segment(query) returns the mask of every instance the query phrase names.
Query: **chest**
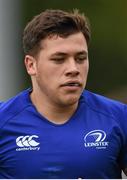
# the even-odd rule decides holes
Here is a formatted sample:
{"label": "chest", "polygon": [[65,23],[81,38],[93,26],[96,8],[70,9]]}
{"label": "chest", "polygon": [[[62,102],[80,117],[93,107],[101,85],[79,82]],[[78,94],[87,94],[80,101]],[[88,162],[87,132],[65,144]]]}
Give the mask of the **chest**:
{"label": "chest", "polygon": [[120,153],[121,143],[121,139],[119,129],[116,124],[113,123],[112,122],[110,128],[105,120],[100,117],[96,118],[91,116],[91,119],[80,117],[79,119],[70,121],[69,123],[63,126],[59,126],[45,125],[44,123],[31,126],[25,124],[24,127],[8,127],[4,132],[2,137],[0,155],[0,163],[3,174],[8,178],[76,178],[80,177],[87,178],[104,178],[100,175],[103,170],[108,176],[112,168],[112,171],[117,171],[118,167],[118,160]]}

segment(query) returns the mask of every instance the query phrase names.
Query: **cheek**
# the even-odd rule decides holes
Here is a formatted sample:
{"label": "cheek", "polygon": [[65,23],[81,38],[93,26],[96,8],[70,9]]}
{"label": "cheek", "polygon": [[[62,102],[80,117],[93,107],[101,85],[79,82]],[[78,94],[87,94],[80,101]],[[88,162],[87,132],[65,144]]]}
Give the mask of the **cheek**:
{"label": "cheek", "polygon": [[52,85],[56,80],[57,82],[57,80],[59,76],[57,75],[58,73],[58,71],[48,67],[44,67],[42,68],[38,68],[38,72],[37,75],[38,79],[42,82],[40,83],[48,84],[49,86]]}
{"label": "cheek", "polygon": [[82,73],[84,77],[85,74],[85,77],[88,73],[89,69],[89,62],[87,61],[82,68]]}
{"label": "cheek", "polygon": [[88,74],[89,68],[89,62],[88,60],[86,67],[86,71]]}
{"label": "cheek", "polygon": [[37,76],[41,81],[47,81],[48,80],[49,82],[49,76],[50,78],[49,73],[49,72],[44,69],[40,68],[38,71]]}

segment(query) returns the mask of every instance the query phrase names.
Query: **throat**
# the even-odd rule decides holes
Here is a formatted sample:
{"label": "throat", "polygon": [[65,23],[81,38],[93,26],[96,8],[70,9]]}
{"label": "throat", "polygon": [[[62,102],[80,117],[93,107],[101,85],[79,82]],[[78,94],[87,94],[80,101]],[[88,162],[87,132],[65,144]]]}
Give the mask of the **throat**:
{"label": "throat", "polygon": [[49,121],[55,124],[63,124],[67,122],[72,116],[75,112],[77,108],[78,104],[79,103],[76,103],[72,105],[66,106],[62,106],[62,107],[58,105],[57,107],[57,105],[55,106],[49,103],[50,104],[46,103],[44,105],[44,101],[42,104],[41,101],[37,100],[37,98],[35,98],[33,94],[30,95],[31,99],[31,100],[37,111],[44,117]]}

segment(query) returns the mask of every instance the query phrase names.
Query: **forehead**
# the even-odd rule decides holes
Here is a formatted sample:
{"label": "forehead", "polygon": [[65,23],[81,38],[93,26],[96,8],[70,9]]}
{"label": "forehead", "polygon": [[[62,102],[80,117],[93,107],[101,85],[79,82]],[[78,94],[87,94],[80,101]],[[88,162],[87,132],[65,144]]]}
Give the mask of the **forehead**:
{"label": "forehead", "polygon": [[66,52],[64,53],[68,52],[72,53],[78,51],[76,52],[85,51],[87,52],[88,50],[87,43],[85,38],[83,34],[81,33],[76,33],[71,35],[70,35],[64,38],[65,37],[61,37],[56,35],[48,37],[44,40],[41,43],[42,51],[47,51],[52,54],[53,53],[58,51],[59,52]]}

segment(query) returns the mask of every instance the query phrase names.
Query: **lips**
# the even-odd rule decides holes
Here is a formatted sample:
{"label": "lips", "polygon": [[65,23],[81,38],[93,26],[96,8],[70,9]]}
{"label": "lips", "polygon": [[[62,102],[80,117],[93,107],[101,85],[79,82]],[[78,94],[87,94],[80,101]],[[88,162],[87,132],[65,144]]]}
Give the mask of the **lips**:
{"label": "lips", "polygon": [[68,82],[67,82],[61,85],[63,87],[67,87],[65,86],[72,87],[80,87],[81,85],[82,84],[78,81],[70,81]]}

